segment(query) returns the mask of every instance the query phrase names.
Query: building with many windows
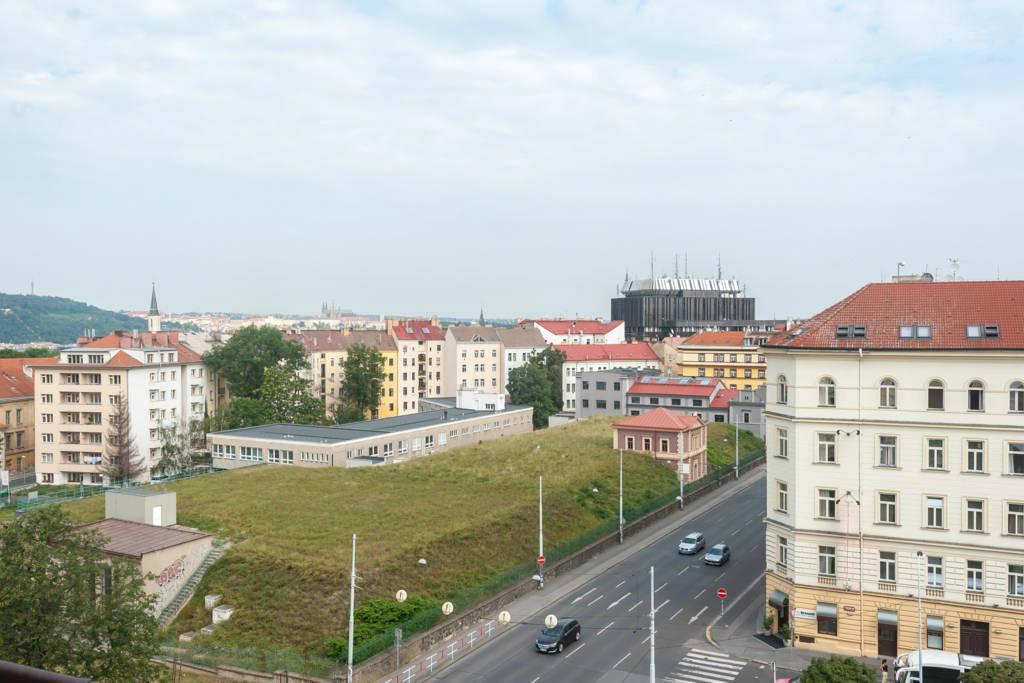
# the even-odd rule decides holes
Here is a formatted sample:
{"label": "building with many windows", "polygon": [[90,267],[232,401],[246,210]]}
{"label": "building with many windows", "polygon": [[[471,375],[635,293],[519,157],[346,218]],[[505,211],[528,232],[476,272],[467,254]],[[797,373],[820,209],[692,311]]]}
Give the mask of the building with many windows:
{"label": "building with many windows", "polygon": [[0,360],[0,466],[12,473],[31,471],[34,467],[35,455],[34,383],[32,378],[33,368],[42,365],[54,363],[56,359],[44,358],[14,358]]}
{"label": "building with many windows", "polygon": [[509,371],[524,366],[531,358],[544,350],[548,345],[539,331],[534,328],[523,327],[503,328],[494,328],[501,343],[504,360],[503,375],[501,386],[501,391],[507,391]]}
{"label": "building with many windows", "polygon": [[759,346],[768,339],[769,333],[749,333],[741,331],[709,331],[696,334],[678,343],[675,373],[689,377],[705,377],[721,379],[729,389],[754,390],[765,382],[766,370],[765,358]]}
{"label": "building with many windows", "polygon": [[523,321],[520,326],[527,327],[532,327],[538,330],[547,344],[555,345],[566,344],[619,344],[625,342],[625,329],[623,321],[619,320],[606,321],[589,319],[540,319]]}
{"label": "building with many windows", "polygon": [[436,320],[388,320],[386,324],[388,332],[396,342],[398,367],[396,371],[398,396],[396,402],[398,414],[403,415],[419,411],[418,403],[420,398],[434,398],[446,395],[443,391],[443,365],[445,342],[445,333],[438,325]]}
{"label": "building with many windows", "polygon": [[791,625],[798,647],[886,657],[917,648],[919,617],[927,647],[978,656],[1022,658],[1024,648],[1024,282],[962,282],[885,282],[866,286],[796,328],[773,338],[766,346],[768,390],[766,417],[767,460],[766,605],[778,625]]}
{"label": "building with many windows", "polygon": [[489,393],[499,393],[504,391],[505,379],[503,350],[501,340],[495,328],[487,326],[472,325],[447,327],[445,339],[446,344],[444,362],[446,370],[443,387],[447,395],[453,395],[466,388]]}
{"label": "building with many windows", "polygon": [[558,345],[554,347],[565,355],[562,368],[563,391],[562,396],[563,400],[562,411],[574,413],[577,409],[577,376],[582,372],[604,371],[617,368],[643,370],[657,370],[661,360],[646,341],[637,343],[607,344],[580,344]]}

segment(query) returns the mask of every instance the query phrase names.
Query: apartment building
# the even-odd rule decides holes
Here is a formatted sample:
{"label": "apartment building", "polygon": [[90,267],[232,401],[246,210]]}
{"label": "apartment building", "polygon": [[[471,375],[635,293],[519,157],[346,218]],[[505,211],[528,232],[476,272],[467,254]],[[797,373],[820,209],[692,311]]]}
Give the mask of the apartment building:
{"label": "apartment building", "polygon": [[501,385],[501,391],[507,390],[509,372],[526,364],[531,358],[549,346],[537,328],[517,327],[512,328],[494,328],[501,343],[504,361],[503,374]]}
{"label": "apartment building", "polygon": [[0,359],[0,466],[12,473],[30,471],[34,468],[35,456],[35,438],[34,393],[32,375],[34,366],[52,364],[55,359],[25,358]]}
{"label": "apartment building", "polygon": [[74,347],[61,350],[54,364],[33,364],[35,419],[37,442],[36,474],[40,484],[104,484],[100,471],[111,416],[120,402],[127,402],[131,420],[131,433],[147,471],[139,479],[147,482],[150,468],[160,459],[159,427],[203,418],[206,398],[206,376],[200,355],[179,340],[178,332],[132,332],[118,331],[104,337],[80,338]]}
{"label": "apartment building", "polygon": [[341,330],[307,330],[293,331],[285,338],[300,344],[306,351],[309,368],[301,371],[302,375],[310,381],[314,394],[324,402],[327,416],[333,415],[340,404],[342,383],[344,378],[344,365],[353,346],[360,345],[377,350],[382,356],[385,376],[378,405],[368,417],[372,419],[397,415],[399,403],[399,369],[398,348],[394,338],[385,331],[346,328]]}
{"label": "apartment building", "polygon": [[708,377],[722,379],[730,389],[757,389],[765,382],[766,372],[765,357],[760,347],[768,338],[769,334],[738,331],[708,331],[698,333],[678,343],[677,367],[676,374],[689,377]]}
{"label": "apartment building", "polygon": [[398,395],[396,405],[399,415],[417,412],[419,398],[434,398],[446,395],[443,391],[445,334],[435,319],[430,321],[422,320],[388,320],[386,328],[396,343],[398,367],[396,371]]}
{"label": "apartment building", "polygon": [[445,395],[453,395],[459,390],[469,388],[492,393],[503,392],[506,383],[504,365],[505,360],[501,340],[495,328],[486,326],[454,326],[447,328],[444,365],[447,371],[444,377]]}
{"label": "apartment building", "polygon": [[607,322],[600,320],[570,319],[544,319],[522,321],[521,326],[528,327],[532,326],[540,332],[545,342],[551,345],[576,344],[620,344],[625,342],[625,329],[623,321],[615,320]]}
{"label": "apartment building", "polygon": [[775,336],[764,349],[768,372],[767,438],[766,607],[777,623],[792,626],[797,647],[884,657],[918,648],[919,630],[927,648],[988,657],[1024,658],[1024,327],[1024,282],[882,282],[868,285],[790,331]]}
{"label": "apartment building", "polygon": [[554,346],[565,356],[562,372],[564,385],[562,395],[562,411],[575,413],[577,408],[577,376],[585,372],[604,371],[617,368],[657,370],[661,361],[648,342],[614,344],[571,344]]}

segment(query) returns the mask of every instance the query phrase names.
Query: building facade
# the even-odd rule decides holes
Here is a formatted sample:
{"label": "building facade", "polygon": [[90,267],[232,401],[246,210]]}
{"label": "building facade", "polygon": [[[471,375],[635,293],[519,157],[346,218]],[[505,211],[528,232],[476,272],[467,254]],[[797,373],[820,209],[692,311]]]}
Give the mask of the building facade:
{"label": "building facade", "polygon": [[537,328],[515,327],[513,328],[494,328],[500,341],[504,359],[503,374],[501,385],[503,391],[507,390],[509,373],[514,369],[524,366],[533,357],[549,346]]}
{"label": "building facade", "polygon": [[765,358],[760,346],[768,339],[768,333],[750,333],[739,331],[711,331],[698,333],[678,343],[678,350],[676,374],[688,377],[710,377],[721,379],[729,389],[753,390],[758,388],[765,382],[766,372]]}
{"label": "building facade", "polygon": [[1024,368],[1024,281],[870,284],[793,330],[773,338],[765,348],[768,367],[767,444],[766,607],[777,623],[792,627],[796,646],[870,656],[917,650],[919,617],[927,648],[974,655],[1020,659],[1024,653]]}
{"label": "building facade", "polygon": [[599,320],[569,319],[543,319],[523,321],[521,325],[525,327],[531,326],[540,332],[545,342],[551,345],[574,344],[620,344],[626,342],[624,322],[620,320],[614,320],[607,322]]}
{"label": "building facade", "polygon": [[450,326],[445,332],[444,381],[442,385],[446,395],[454,395],[458,390],[469,389],[492,393],[503,392],[505,384],[504,356],[501,340],[495,327],[473,325],[471,326]]}
{"label": "building facade", "polygon": [[80,338],[76,346],[61,351],[54,364],[34,366],[35,427],[37,442],[36,474],[40,484],[104,484],[101,470],[111,418],[117,412],[119,403],[126,401],[131,420],[130,429],[145,470],[139,481],[149,481],[151,468],[160,460],[160,428],[203,419],[206,399],[206,376],[201,356],[180,341],[177,332],[130,332],[118,331],[104,337]]}
{"label": "building facade", "polygon": [[26,472],[33,470],[35,462],[35,432],[33,372],[35,367],[46,364],[52,364],[55,359],[27,358],[15,358],[11,359],[0,359],[0,465],[10,473]]}
{"label": "building facade", "polygon": [[437,320],[387,320],[386,330],[396,342],[398,366],[396,372],[398,395],[396,401],[396,408],[399,415],[419,412],[418,403],[420,398],[442,397],[446,395],[443,390],[445,333],[437,324]]}
{"label": "building facade", "polygon": [[691,482],[707,475],[707,429],[703,421],[696,417],[674,413],[662,407],[638,416],[632,416],[615,422],[613,426],[613,443],[616,448],[651,454],[655,459],[669,467],[681,478]]}
{"label": "building facade", "polygon": [[607,370],[580,372],[576,377],[578,406],[576,412],[578,419],[584,419],[598,415],[625,415],[628,401],[627,392],[640,374],[655,374],[657,370],[644,370],[617,368]]}
{"label": "building facade", "polygon": [[602,371],[616,368],[657,370],[661,361],[647,342],[616,344],[588,344],[558,345],[554,347],[565,356],[562,368],[563,389],[562,396],[562,411],[574,413],[577,409],[577,376],[583,372]]}

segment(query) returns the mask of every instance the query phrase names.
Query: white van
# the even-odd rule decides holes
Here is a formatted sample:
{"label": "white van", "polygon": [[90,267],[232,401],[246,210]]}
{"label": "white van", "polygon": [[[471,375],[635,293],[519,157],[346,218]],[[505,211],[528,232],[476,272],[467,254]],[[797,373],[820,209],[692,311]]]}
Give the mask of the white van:
{"label": "white van", "polygon": [[985,659],[981,657],[964,655],[938,650],[925,650],[920,652],[916,650],[897,657],[894,661],[895,679],[896,683],[917,683],[921,680],[919,671],[919,654],[921,655],[920,662],[923,666],[926,683],[957,683],[960,679],[960,675]]}

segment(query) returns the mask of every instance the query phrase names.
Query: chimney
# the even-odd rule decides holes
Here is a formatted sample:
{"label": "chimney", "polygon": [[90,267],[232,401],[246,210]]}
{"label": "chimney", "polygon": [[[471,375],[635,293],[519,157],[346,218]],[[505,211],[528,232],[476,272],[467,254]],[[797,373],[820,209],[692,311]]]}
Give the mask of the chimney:
{"label": "chimney", "polygon": [[446,408],[443,412],[442,421],[446,422],[448,419],[448,412]]}

